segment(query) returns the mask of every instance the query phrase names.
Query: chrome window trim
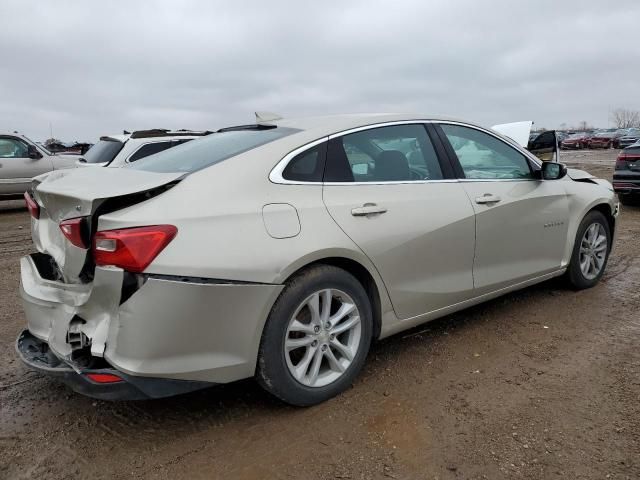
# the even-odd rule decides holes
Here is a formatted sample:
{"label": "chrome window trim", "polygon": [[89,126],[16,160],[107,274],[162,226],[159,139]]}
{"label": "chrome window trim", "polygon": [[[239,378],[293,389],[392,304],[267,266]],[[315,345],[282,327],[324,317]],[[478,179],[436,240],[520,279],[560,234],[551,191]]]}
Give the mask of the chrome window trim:
{"label": "chrome window trim", "polygon": [[[524,156],[525,158],[534,162],[537,166],[541,168],[540,160],[512,139],[502,135],[489,129],[484,128],[466,123],[446,120],[440,121],[433,121],[430,123],[443,124],[456,125],[474,129],[492,136]],[[511,178],[513,179],[470,179],[464,178],[458,179],[462,182],[475,182],[512,181],[510,182],[517,181],[521,182],[528,181],[537,181],[541,180],[532,177],[527,179]]]}
{"label": "chrome window trim", "polygon": [[446,124],[457,125],[478,130],[494,137],[523,155],[539,167],[541,167],[539,159],[511,139],[489,129],[463,122],[448,120],[419,119],[382,122],[352,128],[331,134],[296,148],[283,157],[270,172],[269,179],[273,184],[298,185],[326,185],[331,186],[354,185],[390,185],[424,183],[442,183],[473,182],[536,181],[540,179],[457,179],[423,180],[376,182],[311,182],[287,180],[282,177],[283,172],[290,160],[299,154],[323,142],[346,135],[366,130],[390,126],[416,124]]}
{"label": "chrome window trim", "polygon": [[401,121],[396,121],[386,122],[357,127],[342,131],[329,135],[328,139],[330,140],[339,137],[353,133],[366,130],[380,128],[390,126],[402,125],[415,124],[423,124],[435,122],[432,120],[403,120]]}
{"label": "chrome window trim", "polygon": [[403,184],[426,183],[444,182],[448,183],[457,182],[457,179],[427,180],[393,181],[361,182],[314,182],[296,181],[284,179],[282,174],[289,162],[297,155],[322,143],[338,137],[357,132],[372,129],[398,125],[417,124],[424,124],[434,122],[434,120],[421,120],[406,120],[376,123],[364,126],[347,129],[321,138],[297,148],[283,157],[270,172],[269,179],[272,183],[290,185],[326,185],[331,186],[354,185],[394,185]]}
{"label": "chrome window trim", "polygon": [[329,140],[329,136],[325,136],[297,148],[290,152],[281,159],[271,171],[269,175],[269,180],[273,183],[278,184],[299,185],[303,185],[307,184],[312,185],[321,185],[323,181],[315,182],[297,181],[284,179],[282,175],[284,170],[290,161],[299,154]]}

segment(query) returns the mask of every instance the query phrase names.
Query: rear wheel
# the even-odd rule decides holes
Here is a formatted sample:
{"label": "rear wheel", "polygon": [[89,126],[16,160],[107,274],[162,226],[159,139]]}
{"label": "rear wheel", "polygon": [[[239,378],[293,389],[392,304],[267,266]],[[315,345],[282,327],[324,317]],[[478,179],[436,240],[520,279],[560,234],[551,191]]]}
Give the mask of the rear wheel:
{"label": "rear wheel", "polygon": [[264,329],[258,357],[257,379],[265,389],[287,403],[299,406],[310,406],[329,399],[348,388],[363,366],[370,346],[373,328],[371,306],[365,290],[356,278],[342,269],[326,265],[321,265],[302,272],[289,282],[274,305]]}
{"label": "rear wheel", "polygon": [[573,288],[580,289],[590,288],[598,283],[605,270],[610,250],[611,236],[609,225],[604,215],[598,211],[591,211],[585,217],[578,228],[571,259],[566,275],[567,281]]}

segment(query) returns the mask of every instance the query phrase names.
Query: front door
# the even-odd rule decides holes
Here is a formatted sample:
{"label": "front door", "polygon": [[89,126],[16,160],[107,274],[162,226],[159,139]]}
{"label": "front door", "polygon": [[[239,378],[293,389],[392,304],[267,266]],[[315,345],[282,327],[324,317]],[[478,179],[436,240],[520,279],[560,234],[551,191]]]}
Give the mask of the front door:
{"label": "front door", "polygon": [[476,245],[473,272],[475,289],[478,295],[492,291],[560,269],[565,247],[569,221],[568,199],[562,181],[547,181],[534,178],[530,163],[525,154],[490,133],[468,126],[441,123],[440,127],[460,167],[459,172],[461,183],[473,205],[476,215]]}
{"label": "front door", "polygon": [[445,174],[424,125],[417,123],[373,128],[340,136],[329,141],[323,191],[324,202],[334,220],[371,260],[378,270],[388,291],[397,316],[402,320],[451,305],[473,296],[472,270],[474,249],[474,210],[464,190],[458,181]]}

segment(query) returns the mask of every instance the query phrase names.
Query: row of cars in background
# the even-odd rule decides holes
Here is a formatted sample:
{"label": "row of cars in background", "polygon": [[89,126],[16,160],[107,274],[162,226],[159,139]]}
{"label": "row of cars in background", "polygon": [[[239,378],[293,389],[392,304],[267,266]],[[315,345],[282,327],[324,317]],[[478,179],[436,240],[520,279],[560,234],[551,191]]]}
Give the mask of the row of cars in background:
{"label": "row of cars in background", "polygon": [[[208,131],[151,129],[104,136],[93,146],[80,154],[57,153],[19,133],[0,134],[0,199],[20,198],[30,186],[32,178],[47,172],[66,168],[99,166],[120,167],[192,140],[209,135],[214,132]],[[623,148],[617,159],[613,179],[614,188],[623,204],[629,204],[640,195],[640,129],[631,128],[622,130],[602,130],[595,132],[580,132],[571,134],[551,131],[532,133],[529,138],[528,149],[538,155],[543,161],[554,160],[554,148],[544,148],[548,145],[555,144],[552,135],[556,135],[558,144],[564,149],[591,148]]]}
{"label": "row of cars in background", "polygon": [[186,142],[213,133],[208,131],[203,132],[186,130],[171,131],[164,129],[151,129],[101,137],[99,141],[86,151],[74,154],[68,151],[59,153],[16,132],[4,134],[0,133],[0,199],[20,198],[30,187],[32,178],[51,171],[84,166],[106,166],[119,167]]}
{"label": "row of cars in background", "polygon": [[633,144],[640,139],[640,128],[629,128],[627,129],[609,129],[568,133],[562,132],[557,132],[558,140],[561,149],[582,149],[586,148],[595,149],[602,148],[606,149],[611,148],[624,148]]}

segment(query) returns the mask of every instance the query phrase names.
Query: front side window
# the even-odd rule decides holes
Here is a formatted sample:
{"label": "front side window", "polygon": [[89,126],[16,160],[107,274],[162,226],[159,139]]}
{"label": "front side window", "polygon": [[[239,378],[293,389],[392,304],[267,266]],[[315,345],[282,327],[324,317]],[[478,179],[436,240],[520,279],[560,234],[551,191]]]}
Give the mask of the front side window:
{"label": "front side window", "polygon": [[28,149],[27,145],[23,142],[19,140],[10,138],[0,138],[0,158],[28,158]]}
{"label": "front side window", "polygon": [[479,130],[458,125],[442,124],[440,126],[444,132],[457,157],[466,179],[532,179],[531,169],[525,156],[506,143],[493,136]]}
{"label": "front side window", "polygon": [[434,148],[428,136],[424,124],[409,124],[374,128],[342,136],[331,140],[328,147],[326,170],[324,180],[328,182],[371,182],[439,180],[444,177]]}

